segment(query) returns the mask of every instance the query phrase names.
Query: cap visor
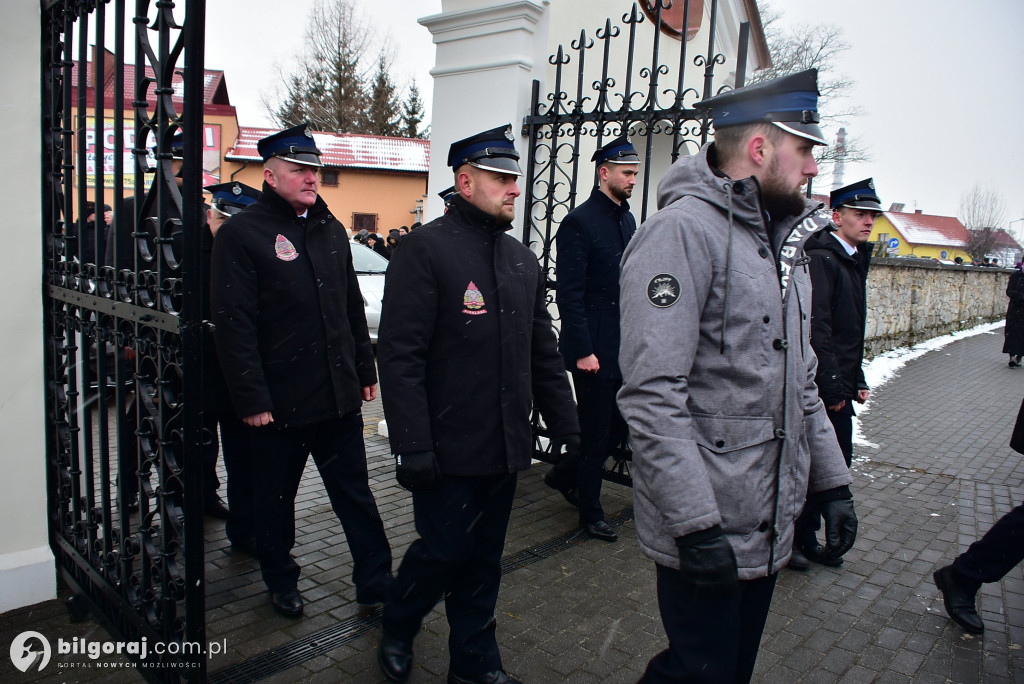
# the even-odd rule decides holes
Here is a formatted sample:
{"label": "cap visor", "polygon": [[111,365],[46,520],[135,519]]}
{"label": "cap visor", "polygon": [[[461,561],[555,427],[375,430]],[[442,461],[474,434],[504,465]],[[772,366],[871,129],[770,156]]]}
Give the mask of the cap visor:
{"label": "cap visor", "polygon": [[828,145],[819,126],[813,123],[782,122],[774,121],[773,124],[794,135],[810,140],[816,144],[823,145]]}
{"label": "cap visor", "polygon": [[879,203],[868,200],[855,200],[853,201],[844,203],[839,206],[852,209],[870,210],[869,211],[883,212],[883,208]]}
{"label": "cap visor", "polygon": [[641,164],[641,163],[637,155],[629,155],[626,156],[610,158],[598,163],[602,164],[606,163],[613,164]]}
{"label": "cap visor", "polygon": [[283,155],[277,155],[279,158],[299,164],[317,167],[322,167],[324,166],[319,156],[311,153],[290,153]]}
{"label": "cap visor", "polygon": [[521,176],[522,172],[516,160],[509,157],[488,157],[468,163],[477,168],[490,171],[501,174],[512,174],[517,176]]}

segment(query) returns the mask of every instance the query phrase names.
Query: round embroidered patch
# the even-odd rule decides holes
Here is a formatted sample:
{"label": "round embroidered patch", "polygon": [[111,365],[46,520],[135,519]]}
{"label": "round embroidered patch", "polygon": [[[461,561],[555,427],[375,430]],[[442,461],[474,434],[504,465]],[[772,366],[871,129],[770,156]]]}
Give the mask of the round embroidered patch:
{"label": "round embroidered patch", "polygon": [[652,278],[647,287],[647,295],[650,302],[655,306],[659,308],[666,308],[671,306],[678,301],[680,294],[680,284],[677,278],[670,274],[658,274]]}

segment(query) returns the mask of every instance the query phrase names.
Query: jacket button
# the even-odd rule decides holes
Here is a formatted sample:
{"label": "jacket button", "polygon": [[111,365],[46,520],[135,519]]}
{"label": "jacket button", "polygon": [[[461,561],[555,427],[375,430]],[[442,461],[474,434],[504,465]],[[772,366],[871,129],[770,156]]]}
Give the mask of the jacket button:
{"label": "jacket button", "polygon": [[784,429],[780,428],[776,428],[774,431],[774,436],[778,439],[785,439],[786,433]]}
{"label": "jacket button", "polygon": [[768,250],[766,248],[762,247],[758,249],[758,254],[763,258],[768,258],[769,254]]}
{"label": "jacket button", "polygon": [[735,193],[740,194],[745,193],[745,185],[740,181],[738,181],[733,184],[733,189]]}
{"label": "jacket button", "polygon": [[782,339],[775,339],[772,344],[774,349],[779,350],[783,350],[787,349],[789,345],[788,340]]}
{"label": "jacket button", "polygon": [[771,319],[769,315],[765,315],[763,318],[763,322],[766,324],[770,323]]}
{"label": "jacket button", "polygon": [[725,441],[721,439],[717,440],[716,439],[715,445],[716,447],[721,448],[725,446]]}
{"label": "jacket button", "polygon": [[758,527],[758,531],[762,533],[767,532],[770,527],[769,523],[766,521],[762,521]]}

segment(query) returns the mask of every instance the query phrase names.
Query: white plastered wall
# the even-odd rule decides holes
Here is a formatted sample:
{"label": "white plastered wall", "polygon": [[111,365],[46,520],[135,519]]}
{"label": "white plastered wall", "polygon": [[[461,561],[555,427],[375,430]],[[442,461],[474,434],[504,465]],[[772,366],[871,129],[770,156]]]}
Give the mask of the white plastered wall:
{"label": "white plastered wall", "polygon": [[0,84],[0,143],[6,161],[0,169],[0,184],[6,198],[3,242],[5,258],[0,273],[0,470],[0,518],[4,526],[0,538],[0,613],[56,597],[55,563],[48,544],[46,507],[45,432],[43,358],[41,218],[40,79],[40,4],[38,0],[6,0],[3,11],[4,21],[0,23],[0,62],[6,65]]}

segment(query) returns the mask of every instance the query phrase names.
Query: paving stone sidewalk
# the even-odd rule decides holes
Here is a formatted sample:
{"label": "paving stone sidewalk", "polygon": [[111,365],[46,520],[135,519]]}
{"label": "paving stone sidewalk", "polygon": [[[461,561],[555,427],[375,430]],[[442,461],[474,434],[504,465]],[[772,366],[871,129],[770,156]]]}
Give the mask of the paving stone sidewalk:
{"label": "paving stone sidewalk", "polygon": [[[948,620],[930,576],[1024,498],[1024,465],[1006,443],[1024,391],[1024,369],[1008,369],[1000,330],[958,341],[914,360],[874,394],[861,426],[867,445],[856,445],[854,493],[861,527],[858,541],[841,569],[816,566],[806,573],[784,571],[780,576],[754,677],[755,682],[1024,682],[1024,577],[1019,566],[999,584],[985,586],[980,597],[985,637],[968,636]],[[506,570],[498,605],[498,636],[507,670],[528,682],[635,682],[651,656],[666,646],[656,604],[653,564],[638,551],[628,488],[605,484],[603,501],[619,527],[620,541],[611,545],[578,536],[575,511],[542,483],[545,464],[521,475],[506,547]],[[209,681],[328,682],[383,682],[375,661],[379,614],[357,615],[347,546],[310,463],[299,492],[296,558],[303,567],[300,588],[307,602],[306,617],[295,622],[276,615],[270,607],[255,560],[229,551],[220,521],[207,520],[208,639],[225,641],[228,651],[210,662]],[[367,407],[367,447],[373,487],[398,562],[414,535],[409,494],[395,485],[386,440],[376,435],[379,401]],[[0,615],[3,651],[16,634],[31,628],[50,638],[111,639],[92,620],[71,624],[61,603],[54,601]],[[428,618],[415,645],[417,660],[411,682],[443,681],[447,671],[447,627],[441,607]],[[130,669],[50,667],[33,678],[14,670],[5,654],[0,654],[0,682],[140,681],[140,673]],[[60,656],[66,665],[87,662],[86,657]]]}

